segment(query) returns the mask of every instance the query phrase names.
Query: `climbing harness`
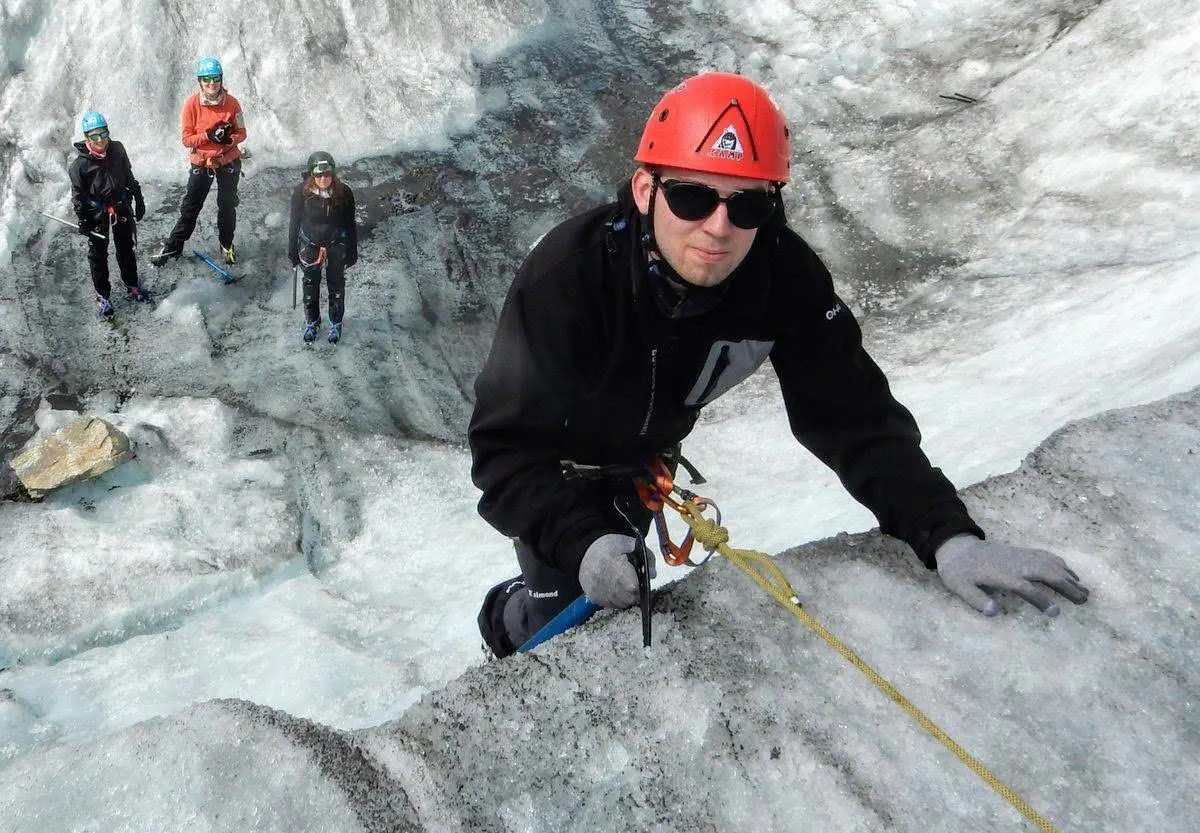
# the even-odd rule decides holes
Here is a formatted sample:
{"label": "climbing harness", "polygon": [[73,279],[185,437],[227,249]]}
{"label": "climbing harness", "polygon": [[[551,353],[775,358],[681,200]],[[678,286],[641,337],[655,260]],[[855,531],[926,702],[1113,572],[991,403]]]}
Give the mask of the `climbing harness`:
{"label": "climbing harness", "polygon": [[[331,245],[343,245],[339,239],[325,243],[318,243],[310,238],[302,228],[298,234],[300,245],[298,257],[302,266],[307,268],[322,265],[326,262],[328,255],[328,250]],[[317,252],[315,258],[310,255],[313,251]]]}
{"label": "climbing harness", "polygon": [[[635,478],[638,492],[647,508],[653,513],[664,557],[672,564],[701,564],[715,552],[729,559],[861,672],[886,695],[900,706],[924,729],[1044,833],[1059,833],[1054,826],[971,755],[885,679],[806,611],[787,579],[768,555],[755,551],[730,548],[728,544],[728,531],[720,525],[720,514],[714,502],[677,486],[663,458],[654,458],[645,465],[643,473]],[[666,507],[675,510],[689,526],[689,533],[678,547],[671,541],[663,514]],[[699,562],[694,562],[689,554],[694,542],[698,542],[710,554]],[[704,511],[711,508],[716,515],[715,519],[704,517]],[[690,464],[687,471],[694,472]]]}
{"label": "climbing harness", "polygon": [[[695,540],[694,531],[690,528],[683,541],[678,546],[671,541],[664,510],[667,506],[684,514],[684,504],[674,498],[671,493],[678,492],[681,500],[699,509],[701,513],[710,507],[716,515],[715,523],[719,525],[721,520],[720,510],[713,502],[694,493],[674,486],[673,477],[670,470],[661,458],[655,458],[647,464],[645,474],[634,479],[636,490],[643,503],[651,512],[664,560],[672,566],[698,566],[711,557],[713,550],[709,547],[709,554],[699,561],[692,561],[690,554]],[[693,483],[705,481],[702,477],[697,482],[695,471],[689,464],[688,468],[693,474]]]}
{"label": "climbing harness", "polygon": [[[327,246],[322,246],[318,247],[311,245],[303,247],[300,251],[299,259],[302,266],[308,268],[321,265],[325,263],[327,256]],[[313,248],[317,248],[317,257],[311,261],[305,258],[305,253]]]}

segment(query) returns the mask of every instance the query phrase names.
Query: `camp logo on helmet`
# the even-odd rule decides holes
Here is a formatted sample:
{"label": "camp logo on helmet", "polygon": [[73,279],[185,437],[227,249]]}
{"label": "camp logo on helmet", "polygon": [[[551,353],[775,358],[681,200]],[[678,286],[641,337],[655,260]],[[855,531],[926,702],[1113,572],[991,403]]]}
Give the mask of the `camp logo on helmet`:
{"label": "camp logo on helmet", "polygon": [[728,159],[736,161],[741,160],[745,155],[743,147],[734,125],[730,123],[723,130],[716,141],[710,148],[709,152],[711,156],[723,159]]}

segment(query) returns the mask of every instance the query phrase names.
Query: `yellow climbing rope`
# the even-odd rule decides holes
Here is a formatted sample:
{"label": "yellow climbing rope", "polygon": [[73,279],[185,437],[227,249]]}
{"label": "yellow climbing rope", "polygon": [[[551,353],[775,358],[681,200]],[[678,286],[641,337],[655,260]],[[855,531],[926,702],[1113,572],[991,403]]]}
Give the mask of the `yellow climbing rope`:
{"label": "yellow climbing rope", "polygon": [[1058,833],[1056,828],[1010,788],[993,775],[983,764],[971,755],[885,679],[806,611],[784,575],[769,556],[758,551],[735,549],[728,546],[728,531],[712,519],[706,518],[691,499],[678,503],[670,502],[691,528],[694,539],[710,552],[716,551],[735,564],[874,683],[880,690],[899,705],[927,731],[1044,833]]}

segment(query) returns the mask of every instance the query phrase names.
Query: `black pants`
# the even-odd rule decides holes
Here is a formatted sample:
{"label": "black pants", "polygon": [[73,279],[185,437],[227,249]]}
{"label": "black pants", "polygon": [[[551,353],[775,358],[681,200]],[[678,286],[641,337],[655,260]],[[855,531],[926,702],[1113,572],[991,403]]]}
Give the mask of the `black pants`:
{"label": "black pants", "polygon": [[[136,237],[136,221],[131,217],[120,217],[111,230],[116,252],[116,258],[123,283],[128,287],[138,286],[137,264],[135,251]],[[105,213],[95,231],[105,236],[103,240],[88,235],[88,260],[93,285],[97,294],[108,299],[111,289],[109,277],[108,248],[109,217]]]}
{"label": "black pants", "polygon": [[[518,539],[514,544],[524,586],[515,585],[513,580],[498,585],[489,591],[479,618],[481,634],[499,659],[511,654],[583,593],[577,574],[571,575],[557,568],[547,559],[541,557],[525,542]],[[647,533],[652,517],[636,495],[631,484],[626,489],[623,483],[614,489],[610,483],[599,483],[594,485],[597,492],[607,492],[607,515],[611,530],[641,538]]]}
{"label": "black pants", "polygon": [[[344,313],[345,261],[345,244],[333,244],[328,247],[324,266],[328,295],[329,321],[338,325],[342,322]],[[306,323],[320,319],[320,294],[322,265],[303,267],[303,295]]]}
{"label": "black pants", "polygon": [[168,238],[167,244],[169,248],[180,249],[193,233],[199,216],[215,179],[217,184],[217,226],[220,245],[224,248],[232,247],[236,225],[236,207],[239,203],[237,190],[241,174],[241,160],[237,159],[232,163],[215,170],[197,166],[191,168],[185,195],[182,203],[180,217]]}

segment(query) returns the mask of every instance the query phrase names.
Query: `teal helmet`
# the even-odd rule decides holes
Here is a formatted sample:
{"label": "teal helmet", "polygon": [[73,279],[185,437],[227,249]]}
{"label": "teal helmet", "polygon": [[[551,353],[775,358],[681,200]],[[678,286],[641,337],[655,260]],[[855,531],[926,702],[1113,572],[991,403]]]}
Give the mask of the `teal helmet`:
{"label": "teal helmet", "polygon": [[205,57],[197,62],[195,74],[197,78],[215,76],[223,76],[222,64],[214,57]]}
{"label": "teal helmet", "polygon": [[107,128],[108,124],[104,116],[97,112],[89,112],[84,115],[81,120],[81,125],[82,131],[85,135],[90,131],[101,128]]}

